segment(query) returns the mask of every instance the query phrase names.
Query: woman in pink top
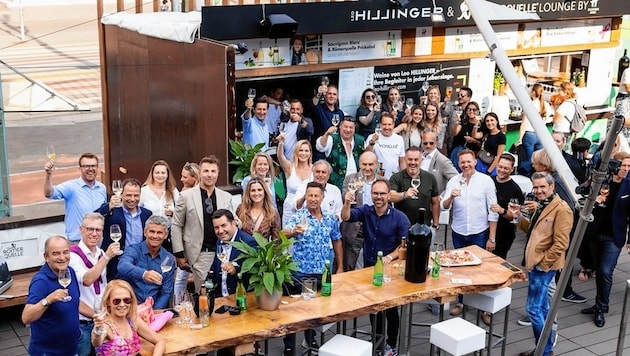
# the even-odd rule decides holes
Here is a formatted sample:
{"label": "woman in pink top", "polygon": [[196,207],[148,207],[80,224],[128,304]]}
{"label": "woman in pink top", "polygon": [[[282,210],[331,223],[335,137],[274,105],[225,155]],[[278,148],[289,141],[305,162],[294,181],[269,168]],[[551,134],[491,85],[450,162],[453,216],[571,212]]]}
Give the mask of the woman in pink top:
{"label": "woman in pink top", "polygon": [[94,316],[94,327],[92,331],[91,339],[96,351],[97,356],[124,355],[137,355],[141,349],[140,337],[154,344],[152,355],[164,355],[166,342],[141,319],[137,317],[137,300],[131,286],[125,281],[117,279],[109,282],[104,292],[102,304],[106,306],[106,314],[102,317]]}

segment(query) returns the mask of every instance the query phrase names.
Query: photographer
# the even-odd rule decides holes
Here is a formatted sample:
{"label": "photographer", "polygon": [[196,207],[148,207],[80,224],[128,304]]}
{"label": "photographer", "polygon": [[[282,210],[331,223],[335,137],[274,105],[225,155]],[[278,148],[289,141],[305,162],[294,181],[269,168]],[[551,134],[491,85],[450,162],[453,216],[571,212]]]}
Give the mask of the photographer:
{"label": "photographer", "polygon": [[622,248],[625,244],[630,253],[630,246],[628,242],[627,232],[630,225],[630,180],[627,176],[630,166],[630,154],[623,152],[619,152],[613,155],[614,161],[611,161],[608,168],[609,182],[604,182],[596,199],[596,205],[593,211],[594,221],[589,224],[585,236],[588,240],[595,267],[597,292],[595,306],[581,310],[582,314],[594,315],[594,322],[597,327],[603,327],[605,323],[604,315],[609,309],[609,299],[612,283],[612,275]]}

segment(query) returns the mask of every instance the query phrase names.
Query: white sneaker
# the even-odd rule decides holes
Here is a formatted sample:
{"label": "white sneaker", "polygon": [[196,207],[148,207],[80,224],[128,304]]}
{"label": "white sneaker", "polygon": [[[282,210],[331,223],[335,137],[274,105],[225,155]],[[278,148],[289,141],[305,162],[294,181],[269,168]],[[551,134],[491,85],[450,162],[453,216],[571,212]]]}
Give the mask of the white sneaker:
{"label": "white sneaker", "polygon": [[384,352],[384,356],[398,356],[398,352],[396,348],[397,347],[393,347],[388,344],[387,343]]}

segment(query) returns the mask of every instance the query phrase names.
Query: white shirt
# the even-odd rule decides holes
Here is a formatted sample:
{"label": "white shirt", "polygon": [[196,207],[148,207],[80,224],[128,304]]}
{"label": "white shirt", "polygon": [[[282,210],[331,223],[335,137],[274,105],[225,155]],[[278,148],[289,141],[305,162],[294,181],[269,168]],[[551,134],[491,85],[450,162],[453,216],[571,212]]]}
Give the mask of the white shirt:
{"label": "white shirt", "polygon": [[[226,297],[230,294],[229,293],[227,285],[227,280],[228,274],[226,273],[221,273],[221,290],[222,296]],[[228,257],[228,261],[229,259],[230,254],[231,256],[232,245],[228,242],[224,242],[223,247],[224,251]],[[234,242],[236,235],[239,231],[237,229],[235,233],[232,237],[229,242],[230,242]],[[220,245],[220,240],[219,243]]]}
{"label": "white shirt", "polygon": [[371,189],[372,185],[376,180],[376,174],[374,180],[367,182],[366,180],[365,185],[364,183],[362,187],[363,201],[362,199],[363,204],[367,204],[368,205],[373,206],[373,202],[371,196]]}
{"label": "white shirt", "polygon": [[[79,287],[80,293],[80,300],[84,302],[88,306],[92,308],[96,298],[96,295],[93,283],[86,287],[83,283],[84,275],[88,272],[89,268],[85,264],[79,255],[71,251],[69,265],[74,269],[78,280],[80,283]],[[93,254],[81,239],[78,245],[90,262],[95,266],[99,258],[104,253],[102,249],[97,246],[95,252]],[[100,295],[102,297],[107,283],[106,274],[106,268],[104,268],[101,274]],[[79,319],[91,321],[92,319],[79,314]]]}
{"label": "white shirt", "polygon": [[[461,174],[456,175],[448,181],[443,197],[449,197],[452,190],[456,188],[461,190],[461,195],[452,199],[452,213],[453,219],[451,227],[453,231],[461,235],[469,235],[476,234],[488,229],[490,221],[494,222],[498,221],[498,214],[494,212],[490,211],[490,205],[497,203],[496,190],[493,179],[483,173],[475,172],[471,177],[468,185],[460,185]],[[442,199],[441,208],[445,210]]]}
{"label": "white shirt", "polygon": [[429,168],[431,164],[431,162],[434,156],[436,150],[431,151],[433,152],[428,153],[424,152],[423,154],[423,158],[421,163],[420,168],[425,171],[430,171]]}
{"label": "white shirt", "polygon": [[[400,170],[399,165],[399,158],[405,156],[404,140],[399,134],[393,134],[389,137],[382,135],[380,135],[374,146],[374,152],[377,156],[380,163],[382,163],[385,171],[385,178],[389,179],[392,175]],[[370,134],[365,141],[365,149],[369,148],[369,143],[372,139],[373,134]]]}
{"label": "white shirt", "polygon": [[554,123],[553,127],[553,131],[557,132],[566,133],[570,133],[570,121],[572,121],[575,114],[575,99],[566,100],[557,108],[556,113],[561,115],[562,117],[558,122]]}
{"label": "white shirt", "polygon": [[[153,192],[147,184],[141,188],[139,204],[138,205],[151,211],[155,215],[163,216],[169,218],[165,216],[166,194],[163,194],[160,198]],[[177,200],[179,196],[179,191],[175,188],[172,193],[173,193],[173,201],[169,203],[170,207],[170,210],[174,211],[174,204]]]}
{"label": "white shirt", "polygon": [[[352,150],[354,149],[355,141],[354,143],[354,136],[351,141],[351,147],[352,149],[349,153],[346,149],[347,164],[346,169],[346,176],[353,173],[357,173],[357,168],[356,163],[352,154]],[[321,137],[316,140],[316,149],[320,152],[324,153],[327,158],[332,151],[333,141],[331,135],[329,135],[325,146],[320,145],[320,139]],[[345,141],[340,137],[342,143],[345,149]]]}
{"label": "white shirt", "polygon": [[[325,193],[324,198],[321,204],[321,210],[333,214],[338,218],[338,221],[341,221],[341,210],[343,202],[341,192],[338,187],[331,184],[327,183],[325,187]],[[306,191],[307,183],[303,183],[298,189],[295,196],[296,198],[296,204],[298,199],[304,197]],[[297,206],[294,208],[298,209],[306,206],[306,200],[303,205],[299,207]]]}
{"label": "white shirt", "polygon": [[285,156],[288,160],[292,160],[293,151],[294,147],[297,142],[297,135],[298,127],[300,123],[290,120],[285,123],[285,127],[284,140],[283,147]]}

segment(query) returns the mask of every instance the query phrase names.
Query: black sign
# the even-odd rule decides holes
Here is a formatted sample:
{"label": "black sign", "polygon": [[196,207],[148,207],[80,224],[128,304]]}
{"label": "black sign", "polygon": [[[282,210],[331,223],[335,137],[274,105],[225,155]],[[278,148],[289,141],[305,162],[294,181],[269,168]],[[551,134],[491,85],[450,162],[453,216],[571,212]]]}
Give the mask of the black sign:
{"label": "black sign", "polygon": [[[431,14],[435,11],[444,15],[446,22],[440,25],[447,27],[474,25],[468,6],[463,0],[435,0],[435,9],[431,0],[410,0],[406,7],[396,8],[389,6],[389,2],[384,0],[364,0],[355,2],[337,2],[280,4],[254,5],[224,6],[208,6],[202,8],[201,36],[205,38],[224,40],[256,38],[265,36],[261,31],[260,21],[270,14],[286,14],[298,22],[297,33],[301,35],[357,32],[406,29],[432,25]],[[628,12],[627,0],[496,0],[493,2],[521,11],[537,13],[543,21],[570,19],[578,18],[582,19],[598,17],[616,17]]]}
{"label": "black sign", "polygon": [[422,88],[423,83],[427,82],[431,85],[439,85],[442,95],[448,85],[454,88],[468,85],[469,61],[465,60],[451,61],[441,63],[427,63],[393,66],[378,66],[374,67],[374,72],[373,85],[380,95],[386,95],[390,86],[396,86],[400,91],[402,95],[410,95],[416,98],[423,95],[426,95],[426,91]]}

